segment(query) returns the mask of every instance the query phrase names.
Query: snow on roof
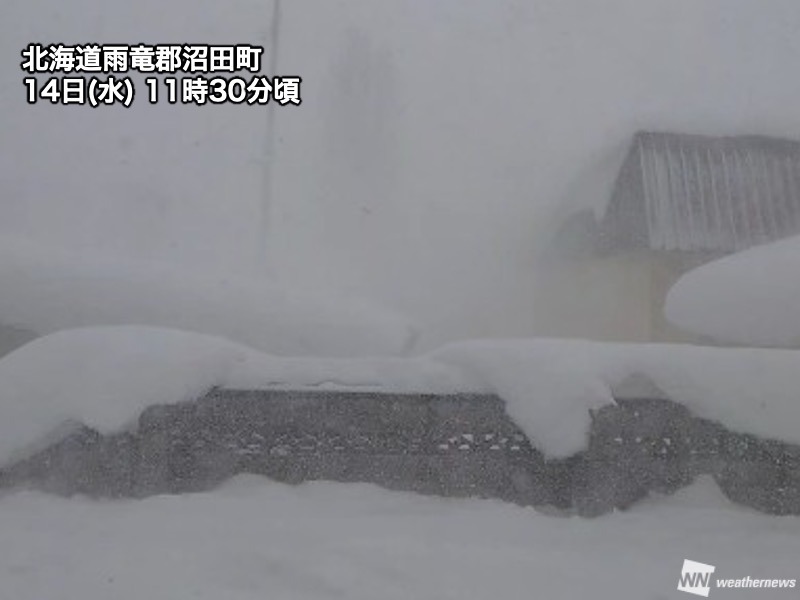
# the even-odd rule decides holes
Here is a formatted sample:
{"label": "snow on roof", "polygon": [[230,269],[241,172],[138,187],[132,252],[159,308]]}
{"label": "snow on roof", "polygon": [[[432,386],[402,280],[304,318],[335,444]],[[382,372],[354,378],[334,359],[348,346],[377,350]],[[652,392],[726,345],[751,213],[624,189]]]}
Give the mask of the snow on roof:
{"label": "snow on roof", "polygon": [[800,142],[760,136],[718,137],[656,132],[640,132],[635,135],[628,155],[618,176],[611,200],[601,225],[602,245],[607,248],[620,249],[634,247],[660,250],[731,252],[800,233]]}
{"label": "snow on roof", "polygon": [[720,342],[755,346],[800,347],[800,235],[754,248],[706,264],[685,274],[671,289],[666,299],[665,314],[670,321],[685,330],[710,337]]}

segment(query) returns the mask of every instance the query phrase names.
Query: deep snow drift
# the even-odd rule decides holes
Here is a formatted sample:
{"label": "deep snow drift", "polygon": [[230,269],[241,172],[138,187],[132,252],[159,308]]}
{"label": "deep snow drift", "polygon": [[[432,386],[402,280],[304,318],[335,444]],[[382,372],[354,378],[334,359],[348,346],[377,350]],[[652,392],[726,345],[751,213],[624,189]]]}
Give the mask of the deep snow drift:
{"label": "deep snow drift", "polygon": [[668,294],[665,310],[667,318],[676,325],[691,332],[709,336],[718,341],[746,345],[800,347],[800,235],[740,252],[702,266],[687,273],[673,287]]}
{"label": "deep snow drift", "polygon": [[[712,482],[702,481],[668,499],[655,499],[627,512],[598,520],[560,519],[498,502],[427,498],[360,485],[317,483],[292,488],[253,477],[238,478],[214,493],[156,497],[140,501],[94,502],[79,498],[65,500],[34,493],[17,493],[0,497],[0,579],[3,597],[15,600],[73,599],[94,600],[265,600],[483,600],[488,598],[510,600],[678,600],[690,596],[676,590],[683,562],[686,558],[715,565],[718,578],[796,578],[800,543],[800,519],[761,516],[729,505]],[[796,598],[797,590],[740,590],[711,591],[726,599]]]}
{"label": "deep snow drift", "polygon": [[361,356],[406,354],[414,344],[416,331],[409,321],[394,313],[358,299],[339,295],[328,289],[301,291],[269,281],[237,277],[221,272],[187,269],[166,263],[105,258],[34,244],[13,237],[0,237],[0,325],[45,334],[69,328],[102,325],[142,325],[178,328],[224,337],[272,354],[289,355]]}
{"label": "deep snow drift", "polygon": [[427,355],[413,358],[353,359],[290,358],[266,355],[225,340],[181,331],[136,327],[74,329],[40,338],[0,359],[0,466],[69,420],[79,421],[108,433],[130,424],[149,405],[194,399],[214,386],[248,389],[273,388],[347,389],[417,393],[485,392],[498,394],[506,402],[509,415],[525,430],[535,445],[549,455],[566,456],[584,448],[590,424],[589,410],[613,402],[612,393],[632,375],[645,375],[671,399],[684,404],[698,416],[719,421],[730,429],[800,444],[800,402],[796,401],[800,382],[800,351],[699,348],[687,346],[606,344],[555,340],[478,341],[449,345]]}

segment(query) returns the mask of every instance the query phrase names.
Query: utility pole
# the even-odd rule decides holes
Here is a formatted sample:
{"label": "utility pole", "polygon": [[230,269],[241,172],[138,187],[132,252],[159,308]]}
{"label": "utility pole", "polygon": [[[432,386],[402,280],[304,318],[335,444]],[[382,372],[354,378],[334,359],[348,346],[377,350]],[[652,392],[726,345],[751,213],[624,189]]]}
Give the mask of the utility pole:
{"label": "utility pole", "polygon": [[[267,128],[264,149],[264,158],[261,205],[260,241],[257,245],[258,253],[256,260],[256,265],[264,265],[268,275],[272,270],[272,257],[269,248],[269,234],[274,190],[273,179],[276,148],[275,105],[274,101],[267,104],[266,123]],[[269,33],[270,39],[266,40],[265,47],[269,49],[270,54],[268,62],[269,71],[266,75],[271,78],[277,75],[280,35],[281,15],[281,0],[273,0]]]}

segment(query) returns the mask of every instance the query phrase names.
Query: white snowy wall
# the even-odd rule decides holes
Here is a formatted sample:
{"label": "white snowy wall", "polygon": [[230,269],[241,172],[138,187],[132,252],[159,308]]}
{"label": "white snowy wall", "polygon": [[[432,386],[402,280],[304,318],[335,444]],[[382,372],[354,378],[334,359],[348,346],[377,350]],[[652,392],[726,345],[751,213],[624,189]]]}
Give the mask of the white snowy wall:
{"label": "white snowy wall", "polygon": [[[279,73],[303,76],[303,107],[276,110],[278,141],[268,247],[271,271],[284,279],[334,285],[379,300],[427,325],[428,345],[457,337],[525,335],[559,331],[559,311],[536,299],[549,276],[538,265],[557,217],[578,206],[603,206],[631,134],[639,128],[715,133],[761,133],[800,137],[798,58],[800,54],[800,5],[794,0],[497,0],[413,0],[367,1],[299,0],[285,3]],[[0,232],[11,230],[113,253],[252,269],[258,261],[265,115],[256,109],[149,107],[110,111],[24,105],[18,49],[32,40],[137,42],[262,41],[269,28],[270,2],[253,0],[182,2],[83,0],[65,5],[55,0],[5,1],[0,9],[0,111],[3,115],[0,177]],[[609,298],[615,290],[598,275],[595,293]]]}

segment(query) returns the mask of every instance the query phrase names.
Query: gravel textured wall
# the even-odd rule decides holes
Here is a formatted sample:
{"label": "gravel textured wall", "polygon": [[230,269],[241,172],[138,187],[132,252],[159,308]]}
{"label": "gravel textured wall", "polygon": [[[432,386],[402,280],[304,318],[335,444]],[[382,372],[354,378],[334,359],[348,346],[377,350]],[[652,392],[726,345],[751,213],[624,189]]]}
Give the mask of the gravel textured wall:
{"label": "gravel textured wall", "polygon": [[104,436],[80,424],[47,449],[0,471],[0,487],[28,486],[60,494],[85,494],[98,497],[141,497],[162,493],[182,493],[209,489],[238,473],[254,473],[288,483],[321,480],[370,482],[392,489],[447,496],[497,498],[522,505],[554,507],[589,517],[629,506],[653,492],[670,493],[692,482],[700,474],[712,474],[725,494],[734,501],[771,514],[800,514],[800,447],[729,431],[718,424],[694,417],[687,409],[669,400],[629,399],[594,412],[586,450],[565,460],[547,460],[506,414],[500,398],[480,395],[431,396],[338,392],[316,392],[215,390],[194,402],[152,407],[144,412],[133,430]]}

